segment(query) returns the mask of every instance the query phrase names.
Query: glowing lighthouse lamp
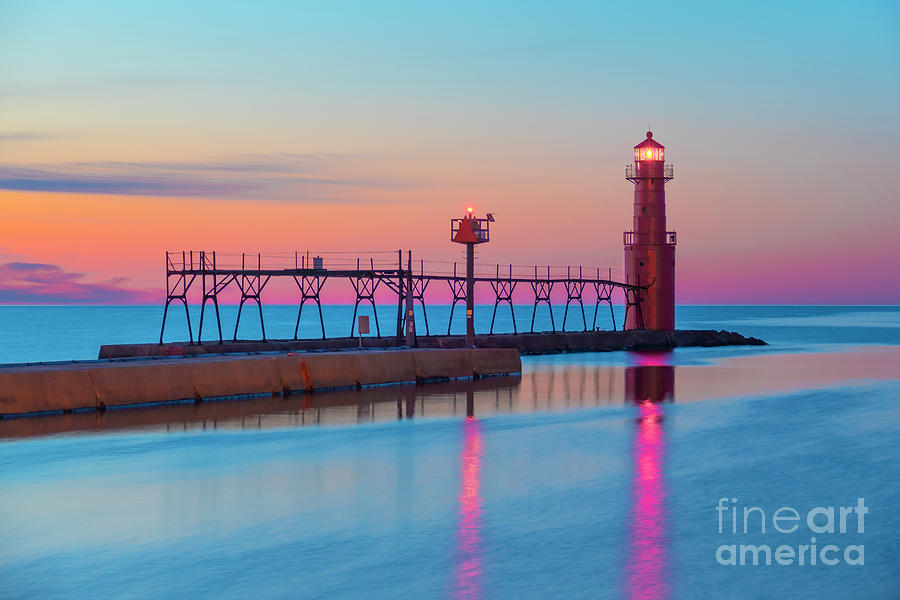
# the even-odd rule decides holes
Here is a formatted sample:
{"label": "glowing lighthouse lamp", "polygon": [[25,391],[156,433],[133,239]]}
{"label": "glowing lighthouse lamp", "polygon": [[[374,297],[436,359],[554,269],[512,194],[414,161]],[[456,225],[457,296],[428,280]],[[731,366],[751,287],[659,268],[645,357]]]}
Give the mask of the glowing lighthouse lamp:
{"label": "glowing lighthouse lamp", "polygon": [[472,207],[468,207],[462,219],[451,219],[451,241],[467,245],[466,246],[466,345],[472,347],[475,343],[474,320],[474,245],[490,242],[490,223],[495,221],[493,215],[488,213],[485,218],[476,218]]}

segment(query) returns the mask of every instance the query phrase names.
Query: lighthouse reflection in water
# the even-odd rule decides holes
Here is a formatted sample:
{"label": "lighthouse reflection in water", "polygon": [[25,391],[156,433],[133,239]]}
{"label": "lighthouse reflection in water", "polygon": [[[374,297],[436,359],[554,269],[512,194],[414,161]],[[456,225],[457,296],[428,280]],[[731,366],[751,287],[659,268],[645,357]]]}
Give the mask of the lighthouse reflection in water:
{"label": "lighthouse reflection in water", "polygon": [[[633,467],[626,556],[625,597],[634,600],[658,600],[668,597],[668,535],[666,519],[666,493],[664,477],[665,444],[664,425],[665,403],[674,401],[675,368],[668,363],[667,353],[632,353],[632,365],[625,368],[624,402],[636,408],[635,428],[631,451]],[[462,448],[460,452],[460,484],[456,544],[455,576],[453,585],[456,598],[481,598],[482,559],[480,475],[483,451],[481,425],[474,413],[474,391],[467,392],[466,417],[462,424]]]}
{"label": "lighthouse reflection in water", "polygon": [[662,353],[634,353],[634,366],[627,367],[625,375],[625,401],[637,407],[636,428],[632,447],[633,465],[631,509],[628,524],[628,554],[626,571],[627,599],[656,600],[667,597],[668,540],[666,518],[666,493],[664,475],[665,445],[664,424],[665,402],[674,401],[674,367],[667,363],[667,355]]}

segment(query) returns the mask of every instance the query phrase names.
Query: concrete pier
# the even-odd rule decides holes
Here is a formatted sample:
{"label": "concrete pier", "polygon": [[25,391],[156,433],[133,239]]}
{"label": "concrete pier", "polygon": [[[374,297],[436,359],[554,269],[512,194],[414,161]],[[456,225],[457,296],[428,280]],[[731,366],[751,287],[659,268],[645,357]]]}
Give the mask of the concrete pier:
{"label": "concrete pier", "polygon": [[104,409],[122,406],[254,396],[258,397],[352,387],[512,374],[521,372],[520,354],[527,354],[627,350],[657,350],[694,346],[759,345],[766,342],[727,331],[684,330],[671,332],[638,330],[625,331],[507,334],[476,337],[476,348],[465,348],[465,336],[427,336],[416,339],[420,348],[390,347],[395,338],[363,338],[364,350],[357,350],[358,339],[244,341],[196,344],[139,344],[102,346],[98,361],[0,366],[0,416]]}
{"label": "concrete pier", "polygon": [[0,415],[64,412],[80,410],[101,410],[112,407],[182,401],[197,401],[243,396],[264,396],[393,383],[429,381],[519,373],[522,369],[519,354],[515,349],[387,349],[361,351],[172,357],[90,361],[66,363],[0,366]]}

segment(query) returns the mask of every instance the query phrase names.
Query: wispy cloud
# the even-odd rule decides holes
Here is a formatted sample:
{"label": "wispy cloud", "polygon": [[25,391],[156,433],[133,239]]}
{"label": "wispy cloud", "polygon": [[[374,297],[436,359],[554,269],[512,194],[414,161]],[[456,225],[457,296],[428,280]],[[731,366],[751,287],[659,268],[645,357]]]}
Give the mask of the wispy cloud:
{"label": "wispy cloud", "polygon": [[142,94],[149,89],[189,85],[196,82],[196,78],[182,78],[170,76],[158,77],[144,76],[140,77],[121,77],[81,79],[67,81],[55,78],[51,81],[29,83],[5,82],[0,83],[0,102],[5,101],[22,99],[27,100],[44,97],[68,97],[76,95]]}
{"label": "wispy cloud", "polygon": [[0,189],[74,193],[225,198],[243,198],[303,201],[360,201],[363,190],[420,187],[416,182],[373,173],[372,164],[383,162],[385,157],[366,158],[354,155],[302,154],[280,153],[267,155],[244,155],[213,161],[187,161],[139,162],[117,161],[76,162],[53,165],[0,166]]}
{"label": "wispy cloud", "polygon": [[232,181],[222,181],[162,174],[154,175],[134,173],[126,174],[90,174],[77,172],[39,168],[12,168],[0,167],[0,189],[23,191],[33,191],[98,194],[169,196],[234,196],[260,189],[255,184]]}
{"label": "wispy cloud", "polygon": [[54,134],[35,132],[0,132],[0,142],[34,141],[57,139],[59,136]]}
{"label": "wispy cloud", "polygon": [[95,282],[87,281],[84,273],[70,272],[57,265],[39,263],[17,262],[0,263],[0,304],[45,304],[68,303],[93,304],[129,304],[156,303],[160,301],[159,293],[147,290],[136,290],[125,287],[128,278],[116,278]]}

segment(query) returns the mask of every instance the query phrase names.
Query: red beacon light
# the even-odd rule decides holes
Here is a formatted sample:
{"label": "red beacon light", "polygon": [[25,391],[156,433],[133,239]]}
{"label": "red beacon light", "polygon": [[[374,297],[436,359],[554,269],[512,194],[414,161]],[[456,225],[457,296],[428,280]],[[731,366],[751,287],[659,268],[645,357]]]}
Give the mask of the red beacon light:
{"label": "red beacon light", "polygon": [[477,218],[474,214],[474,207],[467,207],[465,215],[460,219],[451,219],[451,241],[464,244],[478,244],[485,243],[490,241],[489,223],[494,221],[493,215],[489,213],[485,218]]}

